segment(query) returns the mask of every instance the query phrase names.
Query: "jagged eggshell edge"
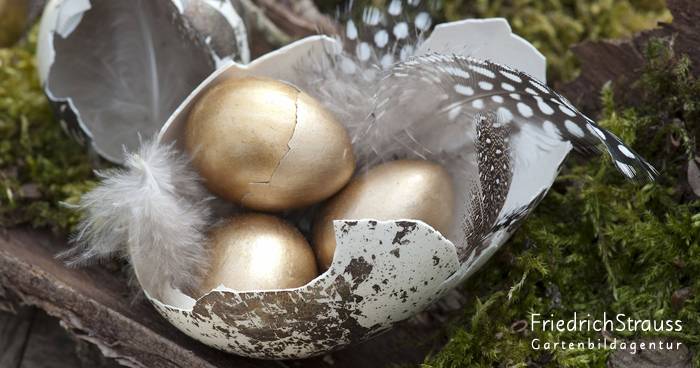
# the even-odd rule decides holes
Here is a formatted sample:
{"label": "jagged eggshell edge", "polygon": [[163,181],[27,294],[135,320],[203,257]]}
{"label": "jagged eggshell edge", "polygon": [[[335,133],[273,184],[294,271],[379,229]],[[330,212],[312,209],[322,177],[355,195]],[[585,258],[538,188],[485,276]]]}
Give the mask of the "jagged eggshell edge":
{"label": "jagged eggshell edge", "polygon": [[[283,359],[302,358],[320,354],[349,344],[367,339],[389,329],[395,323],[408,318],[440,297],[444,291],[444,281],[458,270],[459,264],[454,246],[428,225],[418,221],[405,221],[344,220],[335,222],[337,249],[334,262],[327,271],[302,288],[253,292],[240,292],[220,287],[197,300],[172,300],[168,303],[151,298],[156,309],[175,326],[190,336],[208,345],[244,356],[267,359]],[[170,305],[185,302],[180,308]]]}

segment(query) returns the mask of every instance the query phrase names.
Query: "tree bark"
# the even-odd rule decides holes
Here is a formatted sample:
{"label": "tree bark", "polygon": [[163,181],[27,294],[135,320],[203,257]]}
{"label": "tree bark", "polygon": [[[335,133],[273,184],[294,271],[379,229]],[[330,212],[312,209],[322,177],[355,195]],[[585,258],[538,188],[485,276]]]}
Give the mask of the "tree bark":
{"label": "tree bark", "polygon": [[633,106],[636,99],[634,95],[630,95],[630,84],[638,80],[645,62],[645,48],[651,38],[665,38],[673,40],[673,46],[676,53],[688,55],[693,64],[693,69],[696,75],[700,74],[700,23],[698,19],[700,15],[700,1],[694,0],[668,0],[667,5],[673,16],[673,23],[661,23],[659,28],[639,33],[635,37],[625,40],[593,41],[584,42],[573,47],[573,52],[581,63],[581,73],[578,78],[562,87],[562,93],[584,112],[593,115],[601,110],[600,91],[607,82],[613,82],[614,89],[617,99]]}

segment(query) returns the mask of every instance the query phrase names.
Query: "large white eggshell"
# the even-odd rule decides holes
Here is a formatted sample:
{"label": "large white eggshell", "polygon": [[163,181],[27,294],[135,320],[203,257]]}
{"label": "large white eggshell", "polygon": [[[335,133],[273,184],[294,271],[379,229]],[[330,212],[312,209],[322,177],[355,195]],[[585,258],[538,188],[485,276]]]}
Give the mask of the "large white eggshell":
{"label": "large white eggshell", "polygon": [[[162,301],[147,295],[158,311],[176,327],[196,339],[214,347],[245,356],[269,359],[301,358],[316,355],[370,338],[419,312],[445,292],[474,273],[509,237],[521,221],[541,199],[554,181],[560,165],[571,149],[570,143],[553,143],[548,149],[528,153],[532,158],[537,159],[539,172],[527,171],[516,165],[512,185],[499,219],[496,231],[483,248],[475,250],[460,264],[455,246],[430,226],[418,220],[377,221],[370,219],[335,220],[336,254],[331,268],[305,286],[294,289],[252,292],[238,292],[221,286],[197,301],[176,290],[167,290]],[[503,19],[466,20],[440,25],[426,41],[421,52],[438,51],[490,59],[517,69],[526,70],[535,77],[544,80],[545,59],[534,47],[512,33]],[[231,63],[212,73],[176,110],[160,132],[159,139],[164,142],[179,141],[188,115],[193,104],[204,91],[229,78],[260,76],[280,79],[293,83],[300,77],[295,68],[303,58],[323,55],[326,51],[339,47],[330,37],[315,36],[303,39],[257,59],[247,65]],[[501,53],[494,47],[471,47],[489,38],[505,44]],[[524,142],[515,141],[513,149],[525,149]]]}
{"label": "large white eggshell", "polygon": [[503,18],[489,18],[485,19],[471,19],[437,25],[430,35],[417,51],[418,56],[429,53],[454,54],[469,56],[509,66],[517,70],[527,73],[542,82],[546,82],[546,59],[534,46],[516,34],[512,30],[507,20]]}

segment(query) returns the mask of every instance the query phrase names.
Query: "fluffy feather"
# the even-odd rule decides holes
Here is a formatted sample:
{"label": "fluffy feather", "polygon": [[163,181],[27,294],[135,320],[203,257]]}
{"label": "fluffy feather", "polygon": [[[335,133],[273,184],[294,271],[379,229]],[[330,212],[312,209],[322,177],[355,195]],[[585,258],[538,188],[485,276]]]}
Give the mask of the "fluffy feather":
{"label": "fluffy feather", "polygon": [[[349,131],[355,151],[359,156],[359,170],[367,169],[378,163],[377,157],[390,158],[392,153],[382,150],[388,147],[380,147],[380,143],[369,140],[368,131],[376,127],[372,124],[378,101],[377,96],[383,81],[395,65],[412,57],[421,44],[432,23],[430,16],[421,0],[391,0],[384,9],[369,5],[356,12],[351,1],[343,13],[347,20],[340,19],[345,25],[343,35],[337,37],[337,41],[343,46],[339,49],[329,49],[322,59],[309,59],[298,67],[300,78],[294,83],[302,90],[316,98],[340,120]],[[352,19],[351,14],[360,13],[360,19]]]}
{"label": "fluffy feather", "polygon": [[126,153],[125,169],[115,169],[100,173],[101,183],[83,196],[78,207],[85,214],[73,239],[74,247],[63,255],[72,264],[83,264],[114,256],[127,258],[145,290],[158,298],[166,285],[186,291],[198,284],[203,271],[207,269],[208,255],[205,245],[205,232],[211,219],[208,203],[209,195],[200,183],[199,176],[189,167],[187,159],[170,145],[162,145],[156,141],[144,142],[137,153]]}

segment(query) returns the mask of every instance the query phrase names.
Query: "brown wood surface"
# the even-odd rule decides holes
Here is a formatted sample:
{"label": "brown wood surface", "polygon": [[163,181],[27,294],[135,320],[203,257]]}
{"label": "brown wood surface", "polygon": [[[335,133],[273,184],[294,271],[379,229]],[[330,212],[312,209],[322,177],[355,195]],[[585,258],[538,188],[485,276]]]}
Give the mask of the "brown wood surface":
{"label": "brown wood surface", "polygon": [[[308,36],[318,34],[337,34],[338,26],[332,18],[320,12],[312,0],[233,0],[246,22],[250,40],[251,54],[255,58],[281,46],[280,41],[288,42]],[[250,13],[250,6],[245,6],[246,3],[255,6],[257,10],[266,19],[262,21]],[[270,26],[276,29],[269,29]]]}
{"label": "brown wood surface", "polygon": [[31,307],[23,307],[13,313],[8,312],[0,313],[0,367],[5,368],[117,368],[117,363],[105,357],[92,345],[80,342],[71,337],[60,325],[58,320],[49,316],[42,311]]}
{"label": "brown wood surface", "polygon": [[0,367],[14,368],[20,367],[22,362],[35,314],[34,309],[22,309],[21,313],[16,314],[4,313],[0,314]]}
{"label": "brown wood surface", "polygon": [[630,83],[638,80],[645,62],[645,50],[649,40],[653,38],[662,38],[673,40],[673,47],[676,53],[688,55],[693,64],[693,69],[696,74],[700,73],[700,22],[697,18],[700,14],[700,0],[668,0],[667,5],[673,16],[673,23],[661,24],[659,28],[639,33],[635,37],[625,40],[595,41],[587,41],[573,47],[573,52],[581,63],[581,73],[579,77],[561,88],[561,92],[583,111],[593,116],[601,109],[600,92],[606,83],[613,82],[617,101],[633,106],[637,98],[631,94]]}

